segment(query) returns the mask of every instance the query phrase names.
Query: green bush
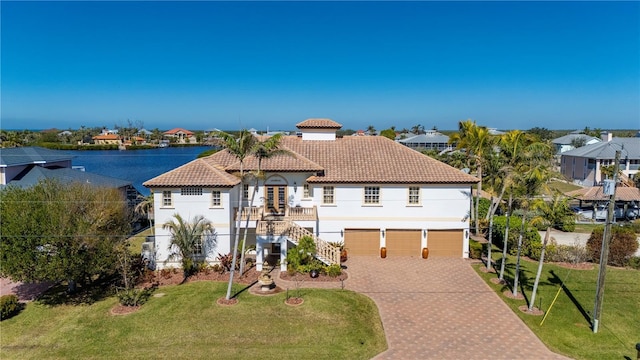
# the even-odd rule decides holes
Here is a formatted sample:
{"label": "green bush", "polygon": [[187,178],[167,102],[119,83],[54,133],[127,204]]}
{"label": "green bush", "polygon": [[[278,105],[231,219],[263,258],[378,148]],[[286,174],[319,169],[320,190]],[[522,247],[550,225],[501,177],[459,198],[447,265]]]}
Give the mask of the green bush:
{"label": "green bush", "polygon": [[470,249],[470,258],[475,259],[481,259],[481,258],[483,251],[483,244],[478,242],[479,241],[471,240],[469,241]]}
{"label": "green bush", "polygon": [[140,289],[134,288],[130,289],[120,290],[117,292],[117,296],[121,305],[126,306],[138,306],[142,305],[147,302],[151,295],[156,288],[148,288]]}
{"label": "green bush", "polygon": [[20,310],[20,306],[17,295],[11,294],[9,295],[5,295],[0,297],[0,320],[4,320],[9,318],[17,314]]}
{"label": "green bush", "polygon": [[308,236],[303,236],[297,245],[291,248],[287,253],[287,257],[286,257],[288,268],[295,272],[309,273],[312,270],[321,270],[323,265],[318,261],[314,257],[316,251],[316,247],[312,237]]}
{"label": "green bush", "polygon": [[336,277],[342,274],[342,269],[340,265],[338,264],[334,264],[327,266],[325,269],[326,274],[331,277]]}
{"label": "green bush", "polygon": [[[531,245],[536,243],[540,245],[541,241],[540,236],[535,228],[528,223],[525,223],[525,231],[523,235],[522,248],[522,255],[531,257],[531,252],[534,252],[538,251],[538,259],[539,257],[538,245]],[[511,216],[510,220],[509,237],[507,241],[508,252],[512,255],[517,254],[517,246],[522,224],[522,218],[515,216]],[[504,243],[504,238],[506,226],[506,216],[495,216],[493,221],[492,242],[501,249]]]}
{"label": "green bush", "polygon": [[[629,260],[638,249],[638,243],[635,232],[631,226],[612,226],[612,234],[611,241],[609,245],[609,249],[608,264],[615,266],[625,266]],[[594,263],[599,263],[604,230],[603,225],[595,228],[587,242],[587,247],[588,255]]]}
{"label": "green bush", "polygon": [[627,266],[631,268],[636,270],[640,270],[640,256],[634,256],[630,257],[627,263]]}

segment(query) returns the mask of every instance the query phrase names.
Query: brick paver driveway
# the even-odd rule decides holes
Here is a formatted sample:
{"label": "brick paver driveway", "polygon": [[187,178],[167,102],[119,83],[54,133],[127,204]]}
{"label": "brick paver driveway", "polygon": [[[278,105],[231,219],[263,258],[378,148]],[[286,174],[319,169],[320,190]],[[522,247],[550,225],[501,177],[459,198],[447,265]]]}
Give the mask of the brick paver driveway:
{"label": "brick paver driveway", "polygon": [[389,257],[385,259],[374,257],[360,257],[352,256],[346,263],[350,277],[345,283],[346,288],[365,294],[374,300],[379,309],[388,343],[389,349],[375,358],[378,359],[567,359],[548,350],[545,346],[488,286],[477,276],[467,260],[448,258],[430,258],[426,260],[413,257]]}

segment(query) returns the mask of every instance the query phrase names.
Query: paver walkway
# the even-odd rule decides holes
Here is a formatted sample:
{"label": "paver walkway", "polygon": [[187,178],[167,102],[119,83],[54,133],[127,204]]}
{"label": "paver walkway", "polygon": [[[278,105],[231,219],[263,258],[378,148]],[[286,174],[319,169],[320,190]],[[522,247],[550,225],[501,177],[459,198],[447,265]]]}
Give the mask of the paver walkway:
{"label": "paver walkway", "polygon": [[[390,257],[383,259],[376,257],[352,257],[346,262],[349,278],[344,283],[346,288],[366,295],[373,299],[379,309],[389,349],[374,359],[567,359],[550,351],[475,272],[471,267],[469,260],[450,258],[430,258],[426,260],[414,257]],[[340,283],[308,283],[304,287],[340,288]]]}

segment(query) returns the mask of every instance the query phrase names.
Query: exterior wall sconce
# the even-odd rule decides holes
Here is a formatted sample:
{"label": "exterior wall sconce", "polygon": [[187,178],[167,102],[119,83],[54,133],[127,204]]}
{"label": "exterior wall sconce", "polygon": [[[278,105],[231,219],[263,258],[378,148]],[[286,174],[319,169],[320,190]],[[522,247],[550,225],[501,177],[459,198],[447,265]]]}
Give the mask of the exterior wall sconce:
{"label": "exterior wall sconce", "polygon": [[427,236],[427,230],[425,230],[427,229],[423,230],[423,237],[426,238]]}
{"label": "exterior wall sconce", "polygon": [[294,181],[293,186],[294,193],[297,193],[297,183],[295,182]]}
{"label": "exterior wall sconce", "polygon": [[340,234],[343,239],[344,235],[344,230],[341,230],[340,233]]}
{"label": "exterior wall sconce", "polygon": [[468,230],[464,230],[464,239],[467,239],[469,234],[469,231]]}
{"label": "exterior wall sconce", "polygon": [[385,231],[384,228],[381,232],[383,239],[385,236]]}

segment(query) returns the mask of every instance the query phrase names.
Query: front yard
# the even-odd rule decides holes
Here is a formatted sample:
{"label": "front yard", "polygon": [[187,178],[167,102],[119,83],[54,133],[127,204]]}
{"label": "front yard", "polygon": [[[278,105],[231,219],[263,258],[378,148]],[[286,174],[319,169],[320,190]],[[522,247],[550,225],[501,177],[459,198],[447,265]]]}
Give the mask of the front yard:
{"label": "front yard", "polygon": [[[88,305],[69,305],[47,306],[36,302],[30,303],[20,314],[1,323],[0,351],[2,359],[85,358],[164,358],[171,359],[190,358],[226,358],[295,359],[312,357],[318,359],[368,359],[385,350],[387,346],[377,308],[369,298],[351,291],[300,289],[304,303],[294,307],[284,304],[286,292],[270,296],[255,296],[246,291],[239,295],[239,303],[233,306],[216,305],[216,300],[224,296],[227,284],[222,282],[201,281],[182,285],[161,287],[157,289],[154,296],[136,312],[126,315],[112,315],[110,311],[118,302],[114,296]],[[242,290],[242,285],[236,285],[236,291]]]}
{"label": "front yard", "polygon": [[[598,334],[592,332],[590,325],[595,300],[598,265],[594,265],[588,270],[571,269],[554,264],[544,264],[535,306],[549,313],[541,326],[543,316],[533,316],[521,312],[518,307],[525,305],[530,297],[537,269],[537,262],[522,260],[520,280],[522,283],[526,300],[516,300],[505,297],[503,293],[510,286],[495,284],[490,279],[497,278],[498,274],[479,271],[484,265],[474,265],[474,268],[487,283],[552,351],[577,359],[636,359],[635,343],[640,342],[640,271],[620,268],[609,267],[606,274],[605,292]],[[506,264],[508,269],[505,277],[511,285],[515,269],[515,257],[510,256]],[[499,259],[501,255],[495,248],[494,259],[499,270]],[[550,307],[559,289],[560,293],[552,308]]]}

